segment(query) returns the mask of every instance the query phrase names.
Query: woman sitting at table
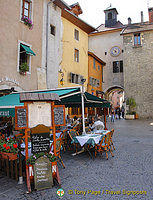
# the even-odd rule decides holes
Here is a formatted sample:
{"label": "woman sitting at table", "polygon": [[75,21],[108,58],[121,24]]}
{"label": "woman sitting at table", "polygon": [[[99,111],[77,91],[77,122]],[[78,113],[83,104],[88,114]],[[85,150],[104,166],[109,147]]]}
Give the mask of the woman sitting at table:
{"label": "woman sitting at table", "polygon": [[101,130],[104,130],[104,123],[100,120],[99,116],[97,120],[98,121],[95,121],[91,128],[94,132]]}

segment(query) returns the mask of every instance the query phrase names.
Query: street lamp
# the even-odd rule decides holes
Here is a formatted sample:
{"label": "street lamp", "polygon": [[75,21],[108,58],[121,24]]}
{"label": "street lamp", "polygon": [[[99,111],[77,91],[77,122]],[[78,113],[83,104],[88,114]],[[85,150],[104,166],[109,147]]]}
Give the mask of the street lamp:
{"label": "street lamp", "polygon": [[86,134],[85,129],[85,122],[84,109],[84,91],[85,93],[84,88],[84,84],[86,80],[87,79],[82,78],[81,81],[82,89],[81,87],[81,92],[82,106],[82,116],[83,130],[83,134]]}

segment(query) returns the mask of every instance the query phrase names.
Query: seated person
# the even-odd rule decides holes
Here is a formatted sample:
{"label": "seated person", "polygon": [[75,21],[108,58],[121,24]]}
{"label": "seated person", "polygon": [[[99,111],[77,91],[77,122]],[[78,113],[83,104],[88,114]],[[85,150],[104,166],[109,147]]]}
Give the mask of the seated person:
{"label": "seated person", "polygon": [[92,131],[93,129],[95,133],[97,131],[100,130],[104,130],[104,124],[100,119],[99,117],[97,120],[98,121],[95,121],[93,125],[91,127]]}
{"label": "seated person", "polygon": [[79,124],[79,120],[75,115],[74,120],[72,124],[73,127],[75,127]]}

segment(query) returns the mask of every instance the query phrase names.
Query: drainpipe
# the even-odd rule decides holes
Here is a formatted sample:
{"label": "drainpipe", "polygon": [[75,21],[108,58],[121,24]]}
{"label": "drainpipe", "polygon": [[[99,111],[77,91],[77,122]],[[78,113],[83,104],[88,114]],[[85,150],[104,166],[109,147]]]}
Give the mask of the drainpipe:
{"label": "drainpipe", "polygon": [[47,66],[48,52],[48,32],[49,18],[49,8],[50,4],[54,2],[56,0],[49,0],[51,1],[47,3],[47,13],[46,26],[46,66],[45,64],[46,70],[46,86],[48,84],[47,77]]}

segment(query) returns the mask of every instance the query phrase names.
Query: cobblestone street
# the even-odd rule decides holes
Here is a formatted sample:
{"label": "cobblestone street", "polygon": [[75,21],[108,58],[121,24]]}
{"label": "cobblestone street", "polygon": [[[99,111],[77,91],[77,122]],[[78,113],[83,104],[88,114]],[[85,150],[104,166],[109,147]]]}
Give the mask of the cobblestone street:
{"label": "cobblestone street", "polygon": [[[59,198],[56,193],[58,187],[41,191],[34,192],[30,194],[26,194],[26,185],[18,185],[15,180],[8,179],[5,177],[0,177],[0,200],[34,200],[56,200],[60,199],[67,200],[82,200],[86,199],[101,200],[99,199],[108,200],[134,199],[149,200],[153,199],[153,150],[153,127],[149,124],[153,121],[134,120],[129,120],[116,120],[115,123],[108,122],[108,129],[115,128],[114,139],[114,144],[116,148],[113,158],[109,153],[109,158],[107,161],[105,155],[101,156],[99,155],[93,160],[85,153],[73,157],[70,152],[62,154],[63,161],[66,167],[64,170],[60,165],[59,170],[62,184],[65,194],[63,197]],[[143,194],[133,194],[127,191],[142,191]],[[100,191],[100,194],[93,193],[91,194],[92,191]],[[109,194],[109,193],[118,191],[118,194]],[[86,192],[83,196],[83,191]],[[74,194],[69,194],[70,192]]]}

